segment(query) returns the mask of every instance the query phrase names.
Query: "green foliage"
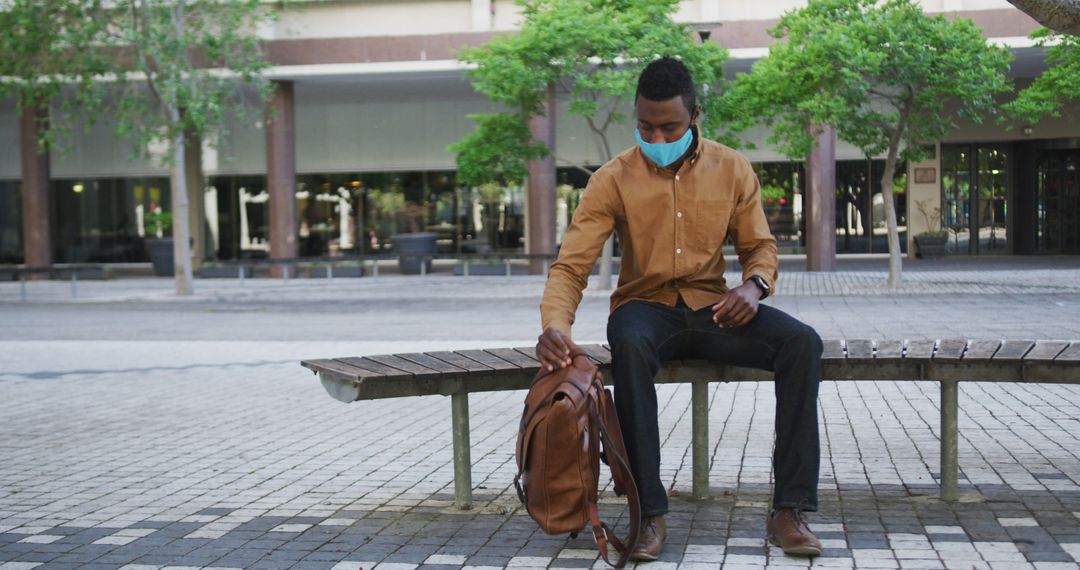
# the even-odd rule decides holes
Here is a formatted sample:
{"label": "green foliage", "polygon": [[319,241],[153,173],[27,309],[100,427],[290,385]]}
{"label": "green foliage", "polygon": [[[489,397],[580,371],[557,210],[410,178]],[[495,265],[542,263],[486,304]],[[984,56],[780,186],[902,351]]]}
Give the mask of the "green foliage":
{"label": "green foliage", "polygon": [[0,97],[14,97],[20,109],[53,107],[53,119],[40,122],[41,132],[40,147],[57,146],[79,115],[93,121],[102,102],[101,83],[94,80],[109,69],[108,53],[100,47],[100,38],[105,31],[104,0],[2,0],[0,4]]}
{"label": "green foliage", "polygon": [[[994,95],[1009,90],[1006,74],[1011,56],[1006,48],[989,45],[972,21],[927,15],[913,0],[811,0],[807,7],[786,13],[771,34],[782,41],[770,47],[769,55],[756,63],[751,73],[739,76],[719,106],[731,129],[739,132],[762,122],[774,129],[769,141],[790,158],[805,158],[813,146],[812,125],[830,124],[836,128],[838,137],[855,145],[870,156],[901,148],[901,158],[918,161],[925,152],[922,142],[938,140],[953,127],[958,116],[977,121],[994,110]],[[954,115],[945,114],[947,102],[957,107]]]}
{"label": "green foliage", "polygon": [[156,235],[159,231],[167,235],[171,229],[173,221],[173,217],[171,212],[163,211],[147,211],[144,215],[144,223],[147,234]]}
{"label": "green foliage", "polygon": [[[610,159],[613,154],[607,135],[609,126],[625,122],[640,71],[651,61],[663,55],[679,57],[687,65],[700,89],[699,100],[707,110],[721,90],[726,51],[713,43],[700,44],[688,27],[671,20],[679,5],[679,0],[517,0],[524,17],[519,33],[497,36],[482,47],[465,49],[458,55],[461,61],[475,67],[467,73],[475,89],[527,118],[542,113],[549,86],[554,86],[558,94],[569,96],[569,113],[586,120],[594,136],[603,159]],[[489,180],[524,171],[525,155],[503,153],[501,160],[474,162],[478,167],[491,166],[499,171],[484,175],[473,173],[461,181]],[[490,137],[473,133],[452,147],[453,152],[483,155],[484,151],[470,151],[470,146],[490,144]],[[516,137],[504,150],[530,152],[530,147]],[[715,119],[707,116],[704,128],[708,133],[715,129]],[[514,138],[523,133],[515,127]],[[478,132],[487,127],[481,122]]]}
{"label": "green foliage", "polygon": [[535,140],[519,114],[496,113],[469,115],[477,124],[476,129],[461,140],[448,146],[448,150],[457,154],[458,181],[465,186],[480,186],[487,183],[493,183],[504,186],[521,184],[527,175],[525,161],[542,158],[548,154],[546,147]]}
{"label": "green foliage", "polygon": [[[118,132],[132,141],[138,154],[145,156],[153,144],[164,141],[171,143],[182,133],[212,142],[224,132],[225,121],[230,112],[241,116],[250,111],[261,116],[262,104],[269,98],[271,86],[262,74],[269,66],[261,48],[256,29],[275,18],[272,10],[261,0],[117,0],[113,5],[110,44],[131,52],[130,65],[121,67],[116,88]],[[170,162],[173,155],[169,152],[164,161]]]}
{"label": "green foliage", "polygon": [[1038,76],[1031,85],[1020,92],[1015,100],[1003,106],[1010,117],[1030,123],[1034,123],[1044,116],[1060,117],[1062,104],[1067,101],[1080,101],[1080,36],[1058,34],[1044,28],[1033,33],[1031,37],[1036,40],[1037,45],[1045,47],[1048,69]]}

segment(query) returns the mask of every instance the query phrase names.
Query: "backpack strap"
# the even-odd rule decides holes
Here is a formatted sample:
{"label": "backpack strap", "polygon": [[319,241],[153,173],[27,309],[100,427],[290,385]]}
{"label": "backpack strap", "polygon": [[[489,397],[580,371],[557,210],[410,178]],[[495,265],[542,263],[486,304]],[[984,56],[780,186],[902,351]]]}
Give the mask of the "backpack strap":
{"label": "backpack strap", "polygon": [[[608,525],[599,519],[598,509],[595,499],[590,501],[588,507],[593,533],[603,559],[616,568],[624,568],[640,537],[641,517],[640,501],[629,463],[617,416],[615,412],[610,390],[604,389],[601,382],[599,394],[601,399],[593,417],[594,425],[599,426],[600,436],[617,494],[627,496],[630,514],[630,528],[625,540],[621,540]],[[618,561],[613,564],[609,558],[606,546],[609,542],[620,554]]]}

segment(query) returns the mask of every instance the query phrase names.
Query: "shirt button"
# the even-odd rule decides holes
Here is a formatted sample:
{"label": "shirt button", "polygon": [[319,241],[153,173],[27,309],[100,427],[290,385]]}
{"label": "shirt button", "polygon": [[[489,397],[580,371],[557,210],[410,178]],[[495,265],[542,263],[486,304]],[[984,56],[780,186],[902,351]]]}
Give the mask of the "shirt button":
{"label": "shirt button", "polygon": [[681,212],[677,212],[677,216],[678,218],[682,218],[683,217],[683,213]]}
{"label": "shirt button", "polygon": [[682,250],[681,248],[677,248],[676,251],[677,254],[681,254]]}

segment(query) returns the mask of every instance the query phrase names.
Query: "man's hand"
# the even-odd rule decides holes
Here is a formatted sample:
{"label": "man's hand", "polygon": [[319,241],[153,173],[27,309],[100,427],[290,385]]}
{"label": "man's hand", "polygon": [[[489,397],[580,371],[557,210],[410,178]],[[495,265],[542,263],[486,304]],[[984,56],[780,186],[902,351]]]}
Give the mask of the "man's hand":
{"label": "man's hand", "polygon": [[538,338],[538,342],[536,346],[536,355],[542,368],[550,371],[572,365],[571,352],[572,342],[561,331],[549,326]]}
{"label": "man's hand", "polygon": [[714,313],[713,320],[721,327],[738,327],[749,323],[756,316],[759,302],[762,292],[760,288],[750,280],[724,294],[719,302],[712,307]]}

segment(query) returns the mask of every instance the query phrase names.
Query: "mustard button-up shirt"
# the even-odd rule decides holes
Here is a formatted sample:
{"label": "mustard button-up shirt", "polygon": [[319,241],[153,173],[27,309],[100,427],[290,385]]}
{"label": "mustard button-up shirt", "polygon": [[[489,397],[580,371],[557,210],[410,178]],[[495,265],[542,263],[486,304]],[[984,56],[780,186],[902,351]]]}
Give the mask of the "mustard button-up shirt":
{"label": "mustard button-up shirt", "polygon": [[758,274],[773,290],[777,274],[776,242],[769,229],[761,202],[759,182],[747,158],[722,144],[697,136],[694,150],[677,171],[658,167],[635,146],[614,158],[593,174],[575,212],[556,261],[551,265],[540,306],[542,328],[554,327],[569,337],[588,277],[611,231],[617,232],[622,251],[618,285],[611,297],[611,311],[636,298],[674,306],[680,294],[688,306],[696,310],[714,304],[729,288],[724,279],[725,261],[721,248],[730,235],[742,266],[744,280]]}

